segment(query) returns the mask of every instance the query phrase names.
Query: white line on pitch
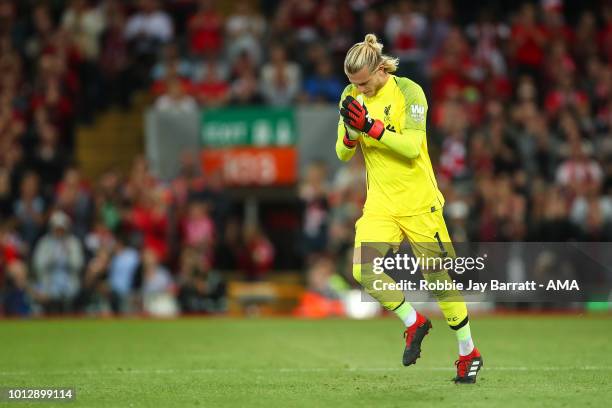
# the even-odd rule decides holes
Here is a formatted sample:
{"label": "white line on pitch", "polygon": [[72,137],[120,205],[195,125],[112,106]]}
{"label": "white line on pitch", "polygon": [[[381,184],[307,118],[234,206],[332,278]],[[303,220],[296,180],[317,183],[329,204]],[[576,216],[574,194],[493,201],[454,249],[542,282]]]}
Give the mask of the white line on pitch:
{"label": "white line on pitch", "polygon": [[[203,373],[226,373],[241,372],[264,373],[298,373],[321,372],[379,372],[408,371],[402,367],[354,367],[344,368],[340,367],[336,368],[332,367],[312,367],[308,368],[208,368],[186,369],[149,369],[109,368],[94,370],[64,370],[46,371],[42,370],[30,371],[0,371],[0,376],[20,376],[37,375],[41,374],[46,375],[99,375],[108,374],[112,375],[131,374],[139,375],[156,374]],[[569,366],[544,366],[540,367],[510,366],[485,366],[483,369],[487,371],[562,371],[569,370],[592,371],[612,370],[612,366],[581,366],[577,367]],[[412,367],[409,371],[453,371],[454,367]]]}

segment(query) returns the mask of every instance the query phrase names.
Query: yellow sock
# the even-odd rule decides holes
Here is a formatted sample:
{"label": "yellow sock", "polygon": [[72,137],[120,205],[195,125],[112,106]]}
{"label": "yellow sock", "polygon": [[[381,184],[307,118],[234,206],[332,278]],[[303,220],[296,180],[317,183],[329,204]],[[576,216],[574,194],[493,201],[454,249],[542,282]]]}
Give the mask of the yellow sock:
{"label": "yellow sock", "polygon": [[[435,297],[442,312],[445,317],[448,324],[450,327],[461,325],[467,318],[467,308],[462,296],[457,290],[432,290],[431,293]],[[424,279],[429,283],[443,282],[451,282],[450,276],[448,275],[447,271],[440,271],[436,272],[427,272],[423,274]]]}

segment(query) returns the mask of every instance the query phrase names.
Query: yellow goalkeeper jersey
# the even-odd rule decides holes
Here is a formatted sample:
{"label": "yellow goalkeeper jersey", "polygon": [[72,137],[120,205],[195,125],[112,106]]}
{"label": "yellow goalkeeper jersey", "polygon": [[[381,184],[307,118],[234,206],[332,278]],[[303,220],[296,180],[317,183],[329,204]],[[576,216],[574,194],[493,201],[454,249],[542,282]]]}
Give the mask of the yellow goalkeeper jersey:
{"label": "yellow goalkeeper jersey", "polygon": [[[442,208],[445,200],[438,188],[428,152],[426,133],[427,102],[422,88],[416,83],[407,78],[391,75],[386,83],[373,97],[369,98],[363,95],[363,100],[371,118],[383,121],[386,129],[380,141],[373,139],[362,133],[359,144],[364,156],[367,174],[367,198],[364,209],[382,215],[409,216],[432,212]],[[345,130],[341,117],[338,123],[336,150],[339,159],[346,161],[352,157],[356,149],[347,147],[343,142]],[[341,95],[340,104],[348,94],[355,98],[359,95],[356,86],[349,84]]]}

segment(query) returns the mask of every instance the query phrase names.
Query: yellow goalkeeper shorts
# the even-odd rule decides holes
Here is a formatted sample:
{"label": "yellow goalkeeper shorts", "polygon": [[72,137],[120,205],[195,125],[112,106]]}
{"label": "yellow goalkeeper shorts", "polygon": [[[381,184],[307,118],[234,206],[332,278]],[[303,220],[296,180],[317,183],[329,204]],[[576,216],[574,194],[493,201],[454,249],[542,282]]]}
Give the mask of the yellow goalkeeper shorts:
{"label": "yellow goalkeeper shorts", "polygon": [[355,249],[359,248],[362,243],[369,243],[384,244],[396,251],[403,240],[408,240],[415,256],[431,256],[454,257],[455,253],[442,213],[442,208],[432,212],[411,216],[400,216],[378,215],[364,210],[362,217],[356,222]]}

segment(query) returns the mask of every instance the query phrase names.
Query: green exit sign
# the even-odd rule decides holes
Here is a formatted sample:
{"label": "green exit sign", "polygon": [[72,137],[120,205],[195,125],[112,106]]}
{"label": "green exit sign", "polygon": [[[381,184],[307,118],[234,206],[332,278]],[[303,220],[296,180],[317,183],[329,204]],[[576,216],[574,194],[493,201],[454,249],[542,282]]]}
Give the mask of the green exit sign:
{"label": "green exit sign", "polygon": [[296,144],[297,134],[293,109],[287,108],[229,108],[205,110],[202,115],[201,136],[201,143],[203,147],[246,146],[262,147],[269,146],[291,146]]}

